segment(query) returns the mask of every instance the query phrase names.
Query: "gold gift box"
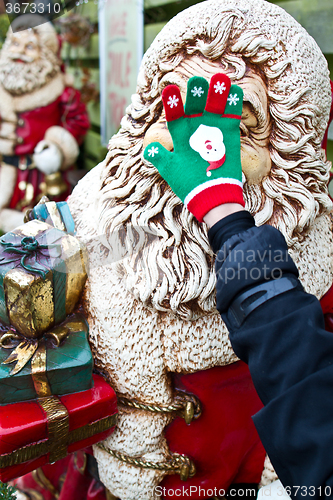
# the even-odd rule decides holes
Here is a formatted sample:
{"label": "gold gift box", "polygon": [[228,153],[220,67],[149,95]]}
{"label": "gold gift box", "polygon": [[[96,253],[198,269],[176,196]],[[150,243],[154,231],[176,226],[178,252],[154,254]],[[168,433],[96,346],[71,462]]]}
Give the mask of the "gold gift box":
{"label": "gold gift box", "polygon": [[[22,238],[27,237],[37,238],[46,234],[46,239],[56,238],[62,254],[57,258],[57,262],[61,264],[60,283],[56,292],[54,284],[54,274],[55,270],[51,268],[43,277],[30,272],[18,265],[11,269],[7,268],[3,280],[3,284],[7,313],[10,324],[26,337],[40,337],[48,330],[65,319],[68,314],[72,313],[79,299],[87,277],[87,254],[85,246],[80,243],[78,239],[45,223],[38,220],[33,220],[17,228],[9,234]],[[0,274],[6,266],[2,264],[0,268]]]}

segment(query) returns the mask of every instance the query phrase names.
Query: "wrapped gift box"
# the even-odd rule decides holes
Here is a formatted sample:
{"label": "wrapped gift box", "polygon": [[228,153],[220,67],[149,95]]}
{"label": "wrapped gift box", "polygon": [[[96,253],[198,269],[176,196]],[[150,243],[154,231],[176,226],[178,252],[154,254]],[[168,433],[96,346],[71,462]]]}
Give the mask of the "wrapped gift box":
{"label": "wrapped gift box", "polygon": [[[40,379],[43,376],[48,385],[49,394],[62,395],[86,390],[91,388],[92,382],[93,359],[88,341],[88,326],[82,315],[72,315],[57,328],[45,333],[45,339],[30,339],[22,342],[23,355],[27,354],[27,345],[32,347],[35,351],[27,362],[16,374],[12,373],[14,363],[4,364],[13,351],[4,348],[0,349],[0,405],[35,399],[38,395]],[[40,359],[41,348],[43,348],[44,358],[44,374]],[[6,328],[4,335],[9,336]],[[59,340],[59,346],[55,341]],[[20,343],[19,339],[16,343]]]}
{"label": "wrapped gift box", "polygon": [[37,205],[26,214],[26,219],[31,220],[36,219],[47,223],[70,234],[75,235],[75,224],[69,209],[67,202],[56,202],[50,201],[44,197]]}
{"label": "wrapped gift box", "polygon": [[39,220],[33,220],[0,237],[0,320],[6,325],[11,325],[24,336],[32,338],[41,336],[51,328],[65,320],[66,316],[72,313],[78,301],[87,276],[86,267],[86,250],[76,238]]}
{"label": "wrapped gift box", "polygon": [[93,375],[94,385],[92,389],[82,392],[68,395],[58,398],[53,396],[42,398],[28,402],[17,403],[0,407],[0,480],[6,482],[29,472],[48,463],[52,463],[62,458],[68,454],[96,443],[107,438],[113,431],[116,422],[117,410],[116,395],[108,383],[101,376]]}

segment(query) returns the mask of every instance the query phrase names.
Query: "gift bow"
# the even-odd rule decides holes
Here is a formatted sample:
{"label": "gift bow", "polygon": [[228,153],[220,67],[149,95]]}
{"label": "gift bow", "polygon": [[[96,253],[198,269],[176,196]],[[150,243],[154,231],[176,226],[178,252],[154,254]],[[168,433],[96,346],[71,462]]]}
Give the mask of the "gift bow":
{"label": "gift bow", "polygon": [[27,339],[22,335],[12,330],[10,330],[1,337],[0,342],[0,347],[7,349],[15,348],[8,357],[2,364],[6,364],[17,363],[9,375],[14,375],[21,371],[35,354],[37,350],[41,347],[41,342],[45,343],[45,338],[51,338],[58,348],[63,339],[64,339],[72,332],[76,332],[82,330],[84,327],[84,323],[80,320],[68,320],[62,325],[47,332],[41,339],[31,338]]}
{"label": "gift bow", "polygon": [[[22,257],[14,257],[6,259],[2,259],[2,263],[9,263],[19,259],[20,258],[21,267],[30,272],[34,272],[40,275],[45,279],[46,274],[51,270],[44,265],[37,261],[37,257],[40,250],[46,249],[48,250],[55,248],[57,252],[56,258],[61,254],[61,245],[57,244],[52,244],[44,245],[39,243],[35,237],[31,236],[26,236],[18,243],[14,243],[3,241],[5,240],[0,239],[0,243],[5,247],[4,252],[15,254]],[[30,257],[34,258],[34,266],[32,266],[26,262],[26,259]],[[36,267],[37,262],[40,267]]]}

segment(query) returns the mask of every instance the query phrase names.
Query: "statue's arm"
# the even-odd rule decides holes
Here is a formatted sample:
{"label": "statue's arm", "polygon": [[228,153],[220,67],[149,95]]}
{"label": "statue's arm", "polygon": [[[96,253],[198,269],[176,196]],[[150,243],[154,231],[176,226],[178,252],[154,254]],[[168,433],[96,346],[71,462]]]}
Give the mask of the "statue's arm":
{"label": "statue's arm", "polygon": [[270,226],[255,227],[253,219],[248,212],[243,211],[228,216],[216,223],[209,231],[210,241],[216,254],[217,292],[217,307],[229,330],[231,342],[237,356],[248,364],[257,391],[265,406],[253,418],[260,437],[279,477],[291,496],[317,498],[321,495],[333,496],[333,400],[332,396],[333,378],[333,335],[324,329],[324,320],[319,301],[313,296],[304,291],[298,279],[298,272],[287,251],[287,246],[281,233]]}
{"label": "statue's arm", "polygon": [[82,143],[90,125],[89,119],[86,107],[81,98],[80,92],[72,87],[66,87],[60,97],[59,105],[61,120],[58,125],[54,125],[48,128],[45,134],[44,139],[37,144],[34,151],[33,159],[38,169],[47,175],[52,174],[61,169],[65,170],[73,165],[77,159],[79,152],[79,145]]}

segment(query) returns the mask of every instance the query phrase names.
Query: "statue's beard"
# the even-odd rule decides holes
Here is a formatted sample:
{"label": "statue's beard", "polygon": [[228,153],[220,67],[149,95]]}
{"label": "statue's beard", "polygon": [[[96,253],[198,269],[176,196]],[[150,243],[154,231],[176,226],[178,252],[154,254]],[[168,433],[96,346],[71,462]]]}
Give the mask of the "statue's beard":
{"label": "statue's beard", "polygon": [[[151,306],[160,311],[171,311],[184,319],[190,320],[215,311],[215,287],[214,258],[208,242],[205,226],[199,223],[191,216],[158,175],[156,170],[142,161],[142,141],[131,137],[128,132],[122,131],[114,137],[104,173],[103,184],[101,191],[99,221],[101,233],[107,235],[109,252],[108,258],[118,261],[115,270],[127,290],[148,307]],[[247,210],[254,215],[257,225],[268,223],[278,228],[286,238],[289,247],[298,248],[305,234],[298,221],[305,217],[314,198],[306,185],[297,185],[303,205],[296,204],[291,196],[296,189],[296,183],[290,178],[290,187],[282,186],[278,178],[272,175],[266,177],[260,185],[244,184],[244,195]],[[273,197],[275,192],[285,192],[286,196],[276,201]],[[313,210],[313,220],[317,213]]]}
{"label": "statue's beard", "polygon": [[2,56],[0,60],[0,82],[8,92],[14,95],[20,95],[31,92],[36,89],[40,88],[50,81],[55,75],[59,71],[59,67],[55,65],[45,57],[40,57],[37,61],[31,62],[18,62],[9,57]]}

